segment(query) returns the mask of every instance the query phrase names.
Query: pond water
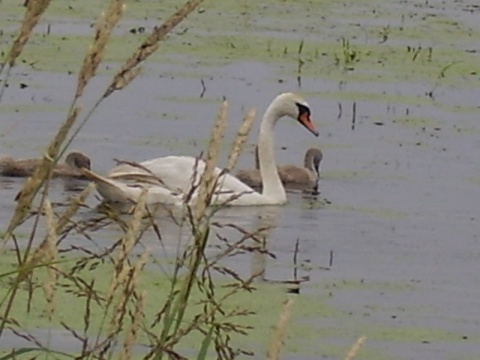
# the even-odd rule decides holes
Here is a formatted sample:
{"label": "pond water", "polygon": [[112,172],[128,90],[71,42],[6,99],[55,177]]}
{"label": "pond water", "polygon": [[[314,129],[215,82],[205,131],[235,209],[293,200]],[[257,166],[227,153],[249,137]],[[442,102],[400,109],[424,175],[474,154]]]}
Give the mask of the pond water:
{"label": "pond water", "polygon": [[[299,352],[288,348],[288,341],[298,342],[292,333],[286,343],[286,356],[292,359],[340,358],[326,348],[315,348],[315,342],[337,344],[346,349],[361,335],[367,335],[365,351],[369,359],[477,359],[480,354],[480,323],[478,316],[480,286],[480,167],[478,161],[480,146],[480,100],[478,42],[466,36],[457,42],[449,38],[442,44],[442,34],[432,38],[430,33],[425,40],[399,36],[386,43],[421,46],[472,51],[466,66],[470,68],[450,81],[436,77],[412,79],[410,74],[394,79],[373,77],[366,82],[343,75],[310,76],[308,64],[299,89],[293,60],[265,62],[260,59],[222,59],[221,65],[188,54],[168,54],[177,60],[146,64],[145,72],[128,87],[105,101],[72,144],[72,148],[79,149],[91,156],[93,170],[104,174],[114,165],[113,158],[137,161],[170,154],[197,155],[205,148],[220,100],[225,96],[229,102],[229,123],[224,142],[229,145],[246,110],[256,106],[258,118],[237,168],[253,167],[253,152],[260,116],[273,98],[281,91],[299,91],[310,104],[313,119],[321,133],[317,139],[292,121],[280,121],[275,130],[278,164],[301,163],[304,152],[309,146],[319,146],[324,153],[321,169],[320,195],[315,198],[296,193],[288,193],[289,202],[286,206],[267,210],[262,208],[228,209],[216,215],[219,222],[233,222],[252,229],[264,220],[274,224],[266,245],[276,258],[235,257],[229,265],[246,274],[261,266],[265,268],[265,278],[279,280],[292,279],[295,242],[299,241],[299,262],[303,265],[300,276],[310,276],[300,296],[320,294],[345,317],[316,320],[314,312],[308,316],[319,336]],[[1,152],[20,157],[38,155],[62,120],[76,82],[75,74],[15,68],[10,84],[27,83],[28,87],[9,86],[2,100],[0,114],[3,136]],[[442,17],[446,27],[454,22],[466,32],[479,33],[480,27],[471,17],[480,13],[477,5],[463,1],[385,2],[376,16],[367,16],[375,2],[362,1],[356,6],[343,6],[345,12],[338,16],[339,5],[328,10],[326,38],[339,40],[343,34],[340,24],[350,35],[358,22],[363,27],[399,26],[400,18]],[[23,180],[3,178],[0,183],[0,224],[7,225],[14,207],[13,199]],[[291,33],[287,31],[299,19],[287,19],[284,32],[278,22],[258,31],[262,36],[291,37],[298,40],[321,35],[321,25]],[[105,72],[92,81],[83,103],[87,109],[105,88],[110,78]],[[165,221],[162,234],[168,250],[177,248],[178,232],[173,224]],[[52,197],[62,199],[69,195],[60,179],[53,182]],[[364,76],[390,70],[370,65]],[[164,254],[160,246],[147,242],[160,255]],[[304,1],[296,5],[314,8],[313,2]],[[225,145],[220,162],[224,162],[229,150]],[[61,22],[69,35],[76,30]],[[95,205],[99,201],[90,196],[88,204]],[[412,20],[406,28],[420,25]],[[73,236],[65,245],[79,240]],[[95,216],[93,210],[81,216]],[[360,352],[358,359],[368,358]],[[281,10],[287,2],[279,2]]]}

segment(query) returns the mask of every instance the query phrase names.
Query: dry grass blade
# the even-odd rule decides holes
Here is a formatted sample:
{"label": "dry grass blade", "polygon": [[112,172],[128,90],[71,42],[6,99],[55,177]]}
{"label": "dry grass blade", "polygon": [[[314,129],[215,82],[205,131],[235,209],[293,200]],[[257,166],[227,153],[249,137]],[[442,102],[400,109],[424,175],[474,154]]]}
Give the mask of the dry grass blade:
{"label": "dry grass blade", "polygon": [[113,160],[119,165],[127,165],[134,168],[142,170],[138,173],[133,173],[127,172],[119,174],[112,174],[108,176],[113,179],[120,178],[126,180],[130,180],[140,182],[148,183],[156,185],[160,185],[165,186],[165,183],[156,175],[149,169],[139,163],[125,160],[122,160],[114,158]]}
{"label": "dry grass blade", "polygon": [[137,262],[134,267],[125,263],[124,269],[126,270],[120,284],[122,287],[118,294],[117,301],[113,308],[113,312],[111,320],[112,331],[110,332],[113,334],[117,333],[122,327],[122,323],[126,314],[126,310],[127,304],[134,293],[135,290],[138,286],[140,279],[140,274],[147,263],[149,258],[149,252],[145,251]]}
{"label": "dry grass blade", "polygon": [[[42,242],[34,251],[33,253],[23,264],[19,265],[18,279],[18,283],[20,283],[26,279],[30,275],[33,270],[41,264],[48,264],[49,268],[53,263],[57,255],[56,240],[56,234],[55,229],[56,225],[53,216],[53,212],[49,201],[47,200],[44,204],[47,214],[48,228],[48,233],[46,238]],[[50,210],[52,218],[48,218],[49,217],[48,213]]]}
{"label": "dry grass blade", "polygon": [[159,27],[155,27],[152,33],[145,40],[126,62],[115,76],[112,82],[107,89],[103,96],[105,98],[115,91],[122,88],[134,79],[139,72],[137,68],[138,66],[158,49],[159,43],[169,32],[189,15],[203,0],[192,0],[187,2],[174,14],[170,17]]}
{"label": "dry grass blade", "polygon": [[147,192],[144,188],[134,209],[133,216],[126,231],[121,240],[120,251],[115,261],[115,270],[108,294],[108,302],[110,303],[116,291],[126,279],[130,267],[128,265],[128,257],[136,242],[138,235],[140,232],[142,223],[142,219],[147,213],[146,203],[147,197]]}
{"label": "dry grass blade", "polygon": [[16,60],[21,53],[30,36],[33,29],[36,25],[42,15],[49,5],[51,0],[30,0],[27,5],[27,9],[24,16],[20,32],[13,44],[11,49],[6,58],[6,63],[8,63],[10,67],[14,66]]}
{"label": "dry grass blade", "polygon": [[95,74],[98,67],[102,60],[108,40],[113,29],[121,18],[123,11],[125,7],[124,0],[111,0],[107,11],[99,16],[95,25],[95,34],[94,41],[86,55],[79,73],[75,98],[79,98],[83,93],[85,87],[89,81]]}
{"label": "dry grass blade", "polygon": [[118,78],[113,84],[114,89],[115,91],[123,89],[139,75],[143,67],[139,66],[138,66],[123,74],[123,76]]}
{"label": "dry grass blade", "polygon": [[4,241],[8,240],[13,230],[23,222],[27,216],[30,210],[32,201],[46,178],[49,176],[55,162],[60,146],[67,136],[69,130],[77,118],[80,108],[76,107],[62,126],[57,133],[55,137],[50,144],[46,154],[44,156],[42,163],[35,171],[32,176],[25,181],[22,189],[17,196],[17,204],[15,210],[4,237]]}
{"label": "dry grass blade", "polygon": [[365,336],[361,336],[352,347],[349,352],[344,359],[345,360],[353,360],[356,356],[365,342],[366,338]]}
{"label": "dry grass blade", "polygon": [[138,336],[138,332],[140,328],[141,320],[144,316],[144,311],[143,313],[144,306],[144,302],[146,295],[145,291],[141,293],[136,301],[135,309],[134,313],[132,317],[132,322],[128,330],[125,338],[120,356],[120,360],[127,360],[131,359],[131,353],[136,340]]}
{"label": "dry grass blade", "polygon": [[61,216],[56,226],[56,233],[59,234],[63,231],[64,227],[69,223],[73,215],[75,215],[79,208],[85,201],[87,197],[91,194],[95,187],[94,183],[90,183],[79,195],[72,198],[70,206],[67,209]]}
{"label": "dry grass blade", "polygon": [[57,240],[57,226],[54,213],[50,201],[46,200],[44,204],[44,208],[47,220],[47,236],[44,243],[45,247],[44,249],[45,253],[42,260],[50,263],[47,268],[47,277],[43,283],[42,286],[45,296],[47,302],[46,313],[51,322],[55,308],[55,303],[54,301],[55,289],[57,282],[57,275],[56,266],[54,262],[58,254],[58,250],[56,246]]}
{"label": "dry grass blade", "polygon": [[226,168],[229,172],[234,168],[240,154],[243,148],[243,146],[247,139],[256,114],[256,109],[251,109],[247,114],[243,120],[240,126],[234,143],[231,150],[227,164]]}
{"label": "dry grass blade", "polygon": [[270,344],[269,348],[267,352],[267,360],[280,360],[280,351],[283,344],[283,341],[288,320],[290,316],[291,311],[291,307],[294,301],[292,299],[288,299],[284,304],[284,306],[280,315],[279,320],[276,327],[274,331],[273,338]]}
{"label": "dry grass blade", "polygon": [[210,199],[209,197],[213,192],[216,181],[214,174],[214,169],[215,171],[220,146],[223,136],[227,121],[227,117],[228,105],[227,101],[223,101],[214,126],[207,151],[207,157],[204,171],[201,177],[200,182],[197,199],[194,210],[194,219],[196,223],[203,215],[207,206],[209,205]]}

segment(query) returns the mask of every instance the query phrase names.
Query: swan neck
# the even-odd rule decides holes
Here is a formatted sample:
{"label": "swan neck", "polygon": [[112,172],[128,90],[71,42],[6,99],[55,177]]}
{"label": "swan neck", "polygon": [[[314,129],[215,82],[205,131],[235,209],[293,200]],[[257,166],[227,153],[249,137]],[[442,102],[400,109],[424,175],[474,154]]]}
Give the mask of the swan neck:
{"label": "swan neck", "polygon": [[313,154],[307,151],[306,155],[305,153],[304,163],[304,167],[307,169],[312,170],[310,171],[315,171],[314,161],[314,157]]}
{"label": "swan neck", "polygon": [[286,201],[286,194],[278,173],[274,153],[274,144],[273,129],[278,119],[281,117],[276,110],[274,105],[272,103],[266,111],[261,123],[258,142],[258,150],[260,170],[263,188],[262,195],[272,199],[278,203]]}
{"label": "swan neck", "polygon": [[255,146],[255,169],[260,169],[259,153],[258,146],[259,145]]}

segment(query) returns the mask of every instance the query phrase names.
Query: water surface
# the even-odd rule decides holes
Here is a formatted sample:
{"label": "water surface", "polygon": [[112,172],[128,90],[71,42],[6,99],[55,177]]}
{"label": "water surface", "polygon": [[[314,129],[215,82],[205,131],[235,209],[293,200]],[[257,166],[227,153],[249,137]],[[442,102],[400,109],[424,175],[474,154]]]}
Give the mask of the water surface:
{"label": "water surface", "polygon": [[[256,106],[259,115],[238,168],[253,167],[253,150],[261,114],[278,92],[295,90],[305,95],[321,135],[317,139],[292,121],[280,121],[275,129],[278,164],[300,163],[308,146],[319,146],[325,154],[321,169],[321,195],[316,199],[289,192],[289,205],[269,211],[260,208],[224,210],[216,218],[221,222],[234,222],[253,229],[267,219],[277,226],[268,235],[267,248],[277,255],[277,259],[246,256],[231,259],[231,266],[246,275],[263,263],[266,279],[292,279],[294,243],[299,240],[299,260],[311,281],[303,285],[301,296],[322,297],[344,316],[325,319],[315,317],[315,313],[294,315],[291,322],[313,326],[310,342],[290,333],[285,345],[289,359],[340,358],[359,335],[367,335],[364,358],[393,359],[476,359],[480,353],[480,325],[477,319],[479,291],[479,226],[480,170],[478,164],[480,99],[478,44],[468,33],[478,33],[478,6],[467,1],[386,2],[374,13],[375,2],[362,1],[355,5],[333,6],[311,27],[301,27],[304,21],[290,14],[282,24],[266,17],[263,23],[250,10],[250,30],[277,43],[285,38],[299,42],[306,38],[306,54],[310,57],[299,88],[294,57],[270,60],[267,50],[258,58],[225,57],[218,66],[211,55],[167,53],[177,61],[160,61],[147,64],[144,73],[125,90],[113,95],[101,106],[71,146],[90,154],[94,170],[105,174],[114,164],[113,157],[137,161],[170,154],[197,155],[205,148],[219,103],[224,96],[230,102],[229,121],[221,162],[225,161],[229,144],[245,111]],[[16,67],[1,105],[2,132],[8,132],[3,138],[1,152],[20,157],[39,155],[64,117],[75,85],[75,74]],[[405,55],[405,78],[392,79],[392,72],[364,50],[355,71],[345,75],[335,67],[333,54],[315,60],[313,41],[338,44],[332,51],[341,53],[340,37],[348,36],[360,51],[362,45],[378,45],[378,30],[387,25],[393,29],[385,47],[433,46],[435,52],[453,48],[449,62],[459,61],[468,67],[444,78],[419,72],[417,79],[411,78],[411,55]],[[14,206],[13,199],[23,180],[1,179],[0,223],[7,224]],[[109,83],[108,68],[92,82],[84,103],[87,108]],[[174,253],[179,235],[173,223],[163,222],[164,243]],[[197,26],[190,38],[172,37],[173,42],[204,39],[214,30]],[[55,31],[82,35],[86,29],[60,22]],[[53,183],[52,196],[58,200],[69,196],[60,180]],[[305,0],[297,5],[312,15],[321,11]],[[148,237],[145,241],[159,257],[165,256],[164,250]],[[435,17],[444,21],[434,23],[445,33],[427,33]],[[448,36],[453,26],[464,31],[465,37]],[[105,247],[119,231],[106,229]],[[289,5],[280,2],[272,11],[279,16]],[[426,38],[410,35],[423,24]],[[65,245],[83,240],[73,236]],[[24,90],[15,85],[22,82],[29,84]],[[94,211],[85,211],[82,216],[95,216]],[[314,72],[316,60],[322,73]],[[88,202],[94,206],[98,201],[92,197]],[[214,252],[215,238],[208,250]],[[237,35],[241,27],[230,30]],[[403,36],[398,27],[405,27]]]}

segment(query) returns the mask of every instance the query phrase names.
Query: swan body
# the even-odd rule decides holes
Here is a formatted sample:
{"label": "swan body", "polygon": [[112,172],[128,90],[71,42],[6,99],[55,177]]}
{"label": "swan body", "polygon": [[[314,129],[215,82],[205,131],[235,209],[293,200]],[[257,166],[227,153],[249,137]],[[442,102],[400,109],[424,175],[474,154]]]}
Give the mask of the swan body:
{"label": "swan body", "polygon": [[[0,174],[4,176],[15,177],[26,177],[32,175],[35,169],[42,164],[42,159],[38,158],[19,159],[15,160],[14,158],[7,156],[0,156]],[[80,169],[83,168],[90,169],[90,158],[83,153],[75,151],[76,152],[71,152],[66,156],[65,161],[55,164],[52,175],[54,177],[65,177],[82,178],[84,177]]]}
{"label": "swan body", "polygon": [[[194,187],[198,186],[201,176],[205,170],[206,163],[203,160],[187,156],[168,156],[166,157],[145,161],[139,164],[143,169],[130,165],[121,165],[115,168],[109,173],[108,178],[112,180],[137,180],[141,178],[145,179],[152,176],[159,180],[158,186],[161,186],[171,193],[176,194],[186,194]],[[214,174],[218,179],[218,183],[213,200],[213,204],[227,203],[230,205],[254,205],[259,202],[264,202],[264,204],[276,204],[278,201],[275,196],[266,198],[232,175],[226,174],[221,175],[222,168],[214,168]],[[178,174],[185,174],[179,177]]]}
{"label": "swan body", "polygon": [[[288,189],[301,190],[311,190],[318,191],[317,186],[319,178],[319,166],[323,156],[322,151],[316,147],[311,147],[306,152],[304,158],[304,167],[289,164],[276,167],[283,185]],[[255,154],[256,162],[256,169],[244,169],[240,170],[236,173],[236,177],[253,188],[260,188],[262,185],[261,176],[258,163],[258,152],[256,148]]]}
{"label": "swan body", "polygon": [[[141,187],[147,189],[147,203],[153,203],[180,204],[193,187],[198,184],[205,169],[205,162],[194,157],[182,156],[168,156],[144,161],[135,166],[130,164],[122,164],[112,169],[106,178],[88,171],[83,171],[86,176],[96,182],[98,191],[107,201],[122,202],[126,199],[135,202],[141,192]],[[266,205],[280,205],[286,203],[286,193],[278,174],[274,156],[274,149],[273,128],[279,119],[286,116],[296,120],[317,137],[318,133],[310,118],[310,111],[307,103],[298,95],[291,93],[283,93],[276,97],[268,107],[261,122],[258,139],[260,171],[262,176],[263,192],[259,193],[233,175],[227,174],[221,174],[222,169],[216,167],[213,174],[220,176],[211,204],[225,204],[237,206]],[[197,193],[193,192],[191,199],[195,199]]]}

